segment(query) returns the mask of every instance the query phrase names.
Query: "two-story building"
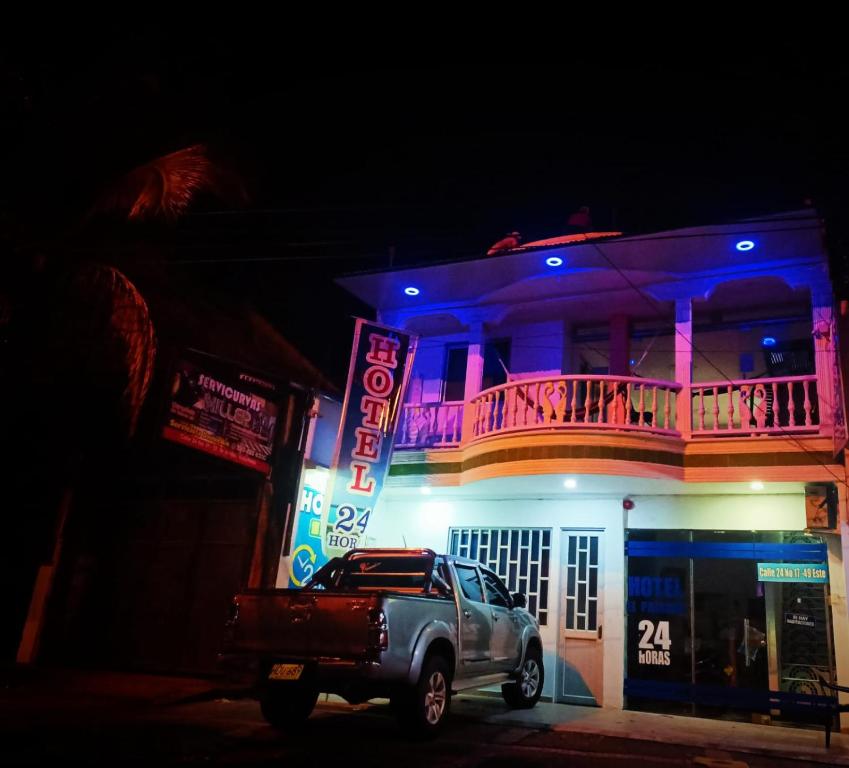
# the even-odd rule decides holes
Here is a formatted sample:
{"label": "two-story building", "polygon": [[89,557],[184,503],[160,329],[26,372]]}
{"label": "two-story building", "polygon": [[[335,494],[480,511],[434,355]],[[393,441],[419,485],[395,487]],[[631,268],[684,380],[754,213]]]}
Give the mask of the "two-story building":
{"label": "two-story building", "polygon": [[828,268],[820,221],[813,210],[804,210],[751,220],[633,236],[612,232],[574,235],[531,243],[493,256],[343,277],[338,283],[376,309],[381,322],[418,333],[418,349],[386,487],[370,524],[371,546],[424,546],[476,558],[498,571],[513,591],[523,592],[540,623],[546,647],[546,695],[555,701],[712,715],[757,709],[768,690],[824,695],[823,681],[849,682],[849,634],[845,580],[846,490],[843,451],[846,435]]}

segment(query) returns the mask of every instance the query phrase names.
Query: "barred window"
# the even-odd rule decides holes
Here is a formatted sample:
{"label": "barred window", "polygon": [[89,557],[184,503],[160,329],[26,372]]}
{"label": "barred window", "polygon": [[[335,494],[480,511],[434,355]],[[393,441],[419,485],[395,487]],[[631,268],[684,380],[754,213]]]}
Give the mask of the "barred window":
{"label": "barred window", "polygon": [[450,528],[449,533],[449,553],[478,561],[498,574],[511,592],[519,592],[527,595],[527,609],[538,618],[540,625],[547,625],[550,552],[551,546],[551,529],[537,528]]}

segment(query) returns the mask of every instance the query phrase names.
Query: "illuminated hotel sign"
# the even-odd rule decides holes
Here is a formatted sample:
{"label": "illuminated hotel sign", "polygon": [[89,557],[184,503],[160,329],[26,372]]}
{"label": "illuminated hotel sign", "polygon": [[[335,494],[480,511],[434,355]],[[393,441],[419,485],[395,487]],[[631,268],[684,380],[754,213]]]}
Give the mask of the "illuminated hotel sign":
{"label": "illuminated hotel sign", "polygon": [[790,582],[813,583],[826,583],[828,579],[827,565],[823,564],[797,563],[757,563],[758,582]]}
{"label": "illuminated hotel sign", "polygon": [[340,427],[335,453],[331,483],[321,516],[322,546],[326,557],[339,555],[350,549],[366,545],[366,529],[389,467],[395,431],[400,417],[404,393],[411,368],[414,351],[413,337],[407,333],[358,318],[356,326],[352,354]]}

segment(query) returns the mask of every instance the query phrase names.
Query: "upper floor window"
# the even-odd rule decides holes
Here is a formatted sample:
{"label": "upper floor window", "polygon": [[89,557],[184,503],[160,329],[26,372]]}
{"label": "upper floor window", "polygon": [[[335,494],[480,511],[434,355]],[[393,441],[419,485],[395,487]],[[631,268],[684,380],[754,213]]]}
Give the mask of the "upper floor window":
{"label": "upper floor window", "polygon": [[507,379],[507,373],[510,367],[511,339],[507,338],[487,341],[484,346],[484,364],[482,385],[481,389],[484,389],[506,383]]}
{"label": "upper floor window", "polygon": [[468,346],[449,346],[446,351],[445,374],[444,373],[442,400],[444,402],[465,400],[465,387],[468,353]]}

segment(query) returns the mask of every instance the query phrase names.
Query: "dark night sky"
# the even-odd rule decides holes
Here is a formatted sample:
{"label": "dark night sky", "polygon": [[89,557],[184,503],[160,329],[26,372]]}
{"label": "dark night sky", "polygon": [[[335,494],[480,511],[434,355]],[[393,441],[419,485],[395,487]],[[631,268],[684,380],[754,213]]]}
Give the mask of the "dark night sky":
{"label": "dark night sky", "polygon": [[[250,192],[251,204],[237,213],[206,200],[173,233],[169,267],[202,283],[250,300],[336,379],[347,363],[348,317],[359,308],[329,283],[332,275],[387,266],[392,245],[396,264],[479,255],[505,232],[518,228],[527,240],[561,233],[567,215],[582,204],[590,205],[596,225],[633,232],[720,221],[799,206],[807,196],[831,214],[845,200],[846,128],[840,108],[847,77],[805,50],[788,48],[767,59],[688,67],[675,57],[660,65],[613,64],[604,69],[565,59],[529,70],[484,67],[374,67],[303,59],[223,27],[194,37],[191,44],[178,32],[117,26],[109,35],[49,37],[7,50],[4,65],[3,117],[11,138],[5,144],[9,180],[2,203],[14,216],[52,211],[69,218],[108,181],[149,158],[198,141],[207,142],[237,167]],[[317,325],[330,329],[329,343],[317,343]]]}

